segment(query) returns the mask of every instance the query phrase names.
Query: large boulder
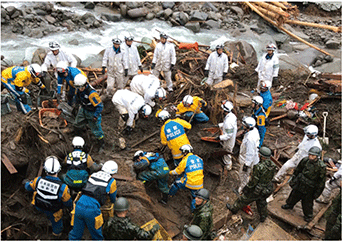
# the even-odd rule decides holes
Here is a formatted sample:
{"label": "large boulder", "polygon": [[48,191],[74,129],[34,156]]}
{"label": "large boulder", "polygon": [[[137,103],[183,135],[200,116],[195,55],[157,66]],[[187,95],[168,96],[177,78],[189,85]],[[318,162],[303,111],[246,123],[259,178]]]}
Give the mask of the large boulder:
{"label": "large boulder", "polygon": [[342,71],[342,64],[341,59],[337,58],[334,58],[333,62],[327,63],[325,63],[320,66],[315,68],[317,70],[321,72],[337,73],[341,73]]}
{"label": "large boulder", "polygon": [[328,40],[325,44],[328,49],[339,49],[340,47],[341,42],[337,40],[333,39],[329,39],[331,40]]}
{"label": "large boulder", "polygon": [[122,15],[120,14],[114,14],[106,13],[102,13],[101,16],[105,18],[105,20],[114,22],[118,22],[122,20]]}
{"label": "large boulder", "polygon": [[243,40],[238,40],[240,41],[228,41],[224,43],[224,49],[228,52],[226,53],[234,51],[233,52],[233,57],[235,57],[235,59],[238,55],[238,47],[240,51],[240,53],[243,57],[247,65],[248,64],[256,64],[257,62],[257,55],[255,50],[253,46],[247,42]]}
{"label": "large boulder", "polygon": [[84,7],[84,8],[89,9],[94,9],[95,8],[95,4],[92,2],[86,2],[85,6]]}
{"label": "large boulder", "polygon": [[236,13],[240,20],[243,16],[244,14],[244,11],[239,7],[235,6],[231,6],[229,7],[232,12]]}
{"label": "large boulder", "polygon": [[129,9],[133,9],[142,7],[143,6],[143,2],[131,1],[133,2],[127,2],[125,3]]}
{"label": "large boulder", "polygon": [[210,2],[205,2],[202,7],[203,8],[208,9],[212,11],[216,12],[219,10]]}
{"label": "large boulder", "polygon": [[322,53],[312,48],[308,48],[303,51],[301,51],[297,53],[293,53],[289,54],[290,57],[297,60],[299,62],[304,65],[310,66],[310,65],[314,64],[316,60],[317,60],[319,55]]}
{"label": "large boulder", "polygon": [[13,6],[9,6],[4,9],[7,11],[8,15],[12,16],[11,15],[13,14],[15,14],[13,13],[17,11],[17,9]]}
{"label": "large boulder", "polygon": [[206,21],[208,17],[208,15],[206,13],[198,11],[199,10],[196,10],[191,13],[190,21]]}
{"label": "large boulder", "polygon": [[172,9],[175,5],[175,3],[173,2],[162,2],[162,5],[163,9],[168,9],[168,8]]}
{"label": "large boulder", "polygon": [[294,70],[302,66],[302,62],[301,64],[297,59],[292,57],[288,55],[279,55],[279,66],[280,70]]}
{"label": "large boulder", "polygon": [[342,3],[340,2],[333,2],[325,1],[321,1],[319,2],[315,2],[319,7],[320,8],[326,11],[331,12],[329,11],[334,11],[338,10],[342,7]]}
{"label": "large boulder", "polygon": [[143,7],[144,8],[139,8],[131,9],[127,11],[127,15],[132,18],[134,18],[145,17],[148,13],[149,12],[147,8]]}
{"label": "large boulder", "polygon": [[220,21],[210,20],[207,21],[201,25],[202,28],[211,29],[219,29],[221,24],[220,25]]}
{"label": "large boulder", "polygon": [[193,23],[189,23],[185,24],[185,26],[186,28],[191,30],[195,33],[201,32],[200,31],[200,26],[199,22],[191,22]]}
{"label": "large boulder", "polygon": [[168,8],[164,10],[164,15],[165,19],[168,19],[173,13],[173,11],[169,8]]}
{"label": "large boulder", "polygon": [[128,9],[127,5],[123,4],[121,4],[120,7],[120,14],[125,17],[127,14]]}
{"label": "large boulder", "polygon": [[49,15],[45,16],[45,18],[48,22],[50,24],[54,24],[56,21],[57,20],[53,17]]}

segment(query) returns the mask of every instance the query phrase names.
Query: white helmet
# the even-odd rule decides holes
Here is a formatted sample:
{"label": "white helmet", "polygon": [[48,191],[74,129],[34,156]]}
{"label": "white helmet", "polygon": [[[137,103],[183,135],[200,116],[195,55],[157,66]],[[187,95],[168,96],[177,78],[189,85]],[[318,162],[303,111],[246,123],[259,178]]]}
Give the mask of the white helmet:
{"label": "white helmet", "polygon": [[41,66],[40,66],[37,64],[31,64],[28,68],[28,69],[30,73],[33,77],[37,77],[40,76],[42,71]]}
{"label": "white helmet", "polygon": [[57,157],[53,156],[48,156],[45,161],[44,166],[44,170],[49,174],[56,174],[61,170],[61,166],[59,162]]}
{"label": "white helmet", "polygon": [[103,166],[102,167],[102,171],[103,171],[111,175],[114,174],[116,174],[118,170],[118,166],[116,162],[112,160],[108,160],[110,161],[105,162]]}
{"label": "white helmet", "polygon": [[243,117],[242,124],[247,127],[251,129],[254,127],[255,127],[256,123],[255,119],[251,117]]}
{"label": "white helmet", "polygon": [[83,138],[78,136],[75,136],[72,141],[72,144],[74,148],[81,148],[81,150],[84,146],[85,142]]}
{"label": "white helmet", "polygon": [[270,89],[271,87],[271,82],[269,81],[261,81],[261,88],[263,88]]}
{"label": "white helmet", "polygon": [[51,42],[49,42],[49,47],[51,51],[58,50],[60,49],[60,46],[57,42],[53,41]]}
{"label": "white helmet", "polygon": [[317,93],[313,93],[309,95],[309,101],[312,101],[318,97],[318,94]]}
{"label": "white helmet", "polygon": [[68,71],[68,63],[65,61],[59,61],[56,66],[56,70],[58,74],[63,74]]}
{"label": "white helmet", "polygon": [[263,98],[260,96],[254,96],[252,100],[252,102],[256,104],[261,105],[263,104]]}
{"label": "white helmet", "polygon": [[160,99],[158,100],[162,100],[166,98],[166,92],[164,88],[161,87],[157,89],[155,94],[155,98]]}
{"label": "white helmet", "polygon": [[142,113],[143,113],[145,117],[147,117],[152,113],[152,109],[151,106],[150,106],[147,104],[145,104],[142,108]]}
{"label": "white helmet", "polygon": [[193,148],[190,144],[186,144],[182,146],[178,149],[183,153],[189,153],[193,152]]}
{"label": "white helmet", "polygon": [[123,42],[118,38],[114,38],[113,40],[112,38],[112,43],[115,44],[121,45],[120,44]]}
{"label": "white helmet", "polygon": [[266,47],[266,50],[270,50],[275,51],[276,49],[276,48],[275,44],[271,43],[272,44],[268,44]]}
{"label": "white helmet", "polygon": [[133,161],[137,161],[140,156],[143,156],[143,151],[141,150],[139,150],[135,152],[133,159]]}
{"label": "white helmet", "polygon": [[182,104],[183,102],[184,106],[189,105],[189,106],[193,104],[193,97],[189,95],[186,95],[183,99]]}
{"label": "white helmet", "polygon": [[222,102],[221,108],[226,112],[231,112],[234,106],[233,106],[232,102],[231,102],[227,100],[226,100]]}
{"label": "white helmet", "polygon": [[87,81],[87,77],[80,73],[81,74],[77,74],[74,79],[74,84],[75,88],[80,88],[86,85]]}
{"label": "white helmet", "polygon": [[312,135],[317,136],[318,132],[318,127],[315,125],[309,125],[305,127],[304,130],[305,134],[308,135]]}
{"label": "white helmet", "polygon": [[166,110],[162,110],[162,111],[158,113],[158,118],[159,118],[163,121],[171,117],[170,116],[170,115],[168,111]]}
{"label": "white helmet", "polygon": [[131,35],[127,36],[124,37],[125,41],[133,41],[134,40],[134,36],[133,36],[130,34]]}

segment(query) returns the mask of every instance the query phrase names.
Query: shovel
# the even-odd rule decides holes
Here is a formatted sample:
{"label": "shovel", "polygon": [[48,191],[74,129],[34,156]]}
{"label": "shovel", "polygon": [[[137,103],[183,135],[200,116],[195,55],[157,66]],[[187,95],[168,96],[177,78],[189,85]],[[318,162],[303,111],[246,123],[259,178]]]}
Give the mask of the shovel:
{"label": "shovel", "polygon": [[329,138],[327,137],[325,137],[326,129],[326,119],[328,115],[328,112],[323,112],[322,114],[324,118],[323,131],[323,143],[328,145],[329,143]]}

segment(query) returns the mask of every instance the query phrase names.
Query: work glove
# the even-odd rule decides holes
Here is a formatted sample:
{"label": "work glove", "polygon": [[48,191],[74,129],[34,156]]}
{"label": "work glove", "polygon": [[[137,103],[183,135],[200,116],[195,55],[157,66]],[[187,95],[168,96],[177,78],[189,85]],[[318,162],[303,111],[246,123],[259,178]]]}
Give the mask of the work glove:
{"label": "work glove", "polygon": [[207,78],[209,74],[209,70],[204,70],[204,74]]}
{"label": "work glove", "polygon": [[131,133],[133,129],[133,128],[129,126],[128,125],[125,129],[126,134],[127,133]]}
{"label": "work glove", "polygon": [[125,73],[124,76],[127,77],[128,75],[128,69],[125,69],[124,72]]}
{"label": "work glove", "polygon": [[273,77],[272,80],[273,82],[277,82],[278,78],[279,77]]}
{"label": "work glove", "polygon": [[244,164],[243,167],[243,171],[246,172],[247,172],[248,168],[249,167]]}
{"label": "work glove", "polygon": [[174,69],[174,64],[171,64],[170,72],[171,71]]}
{"label": "work glove", "polygon": [[152,63],[151,69],[154,69],[156,65],[155,63]]}
{"label": "work glove", "polygon": [[94,123],[95,122],[97,122],[97,118],[98,119],[95,115],[93,118]]}
{"label": "work glove", "polygon": [[223,77],[222,75],[223,81],[227,73],[225,72],[223,72]]}
{"label": "work glove", "polygon": [[28,182],[30,182],[30,180],[26,178],[26,179],[23,180],[22,183],[24,185]]}
{"label": "work glove", "polygon": [[157,232],[160,228],[160,225],[158,224],[154,224],[156,225],[153,225],[152,229],[156,230]]}
{"label": "work glove", "polygon": [[21,94],[18,98],[21,103],[26,104],[27,104],[27,97],[25,93]]}
{"label": "work glove", "polygon": [[333,176],[330,180],[329,183],[331,185],[333,184],[331,183],[337,179],[337,178]]}
{"label": "work glove", "polygon": [[103,66],[102,69],[102,73],[104,76],[105,73],[105,69],[107,68]]}
{"label": "work glove", "polygon": [[219,140],[220,142],[220,136],[218,136],[214,138],[216,139],[214,140]]}
{"label": "work glove", "polygon": [[46,71],[43,71],[41,75],[42,78],[46,77],[47,73]]}
{"label": "work glove", "polygon": [[143,67],[141,66],[139,66],[140,71],[143,73]]}
{"label": "work glove", "polygon": [[206,107],[207,106],[205,101],[203,100],[200,101],[200,102],[202,106],[202,107]]}

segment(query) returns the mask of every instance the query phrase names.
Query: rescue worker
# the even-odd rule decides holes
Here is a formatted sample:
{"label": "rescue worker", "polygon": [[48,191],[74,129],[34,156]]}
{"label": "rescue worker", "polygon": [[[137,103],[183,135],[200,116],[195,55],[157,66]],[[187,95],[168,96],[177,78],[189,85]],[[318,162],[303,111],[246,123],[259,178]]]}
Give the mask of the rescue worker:
{"label": "rescue worker", "polygon": [[104,238],[107,240],[152,240],[156,233],[160,228],[159,224],[155,224],[151,229],[147,231],[141,228],[132,222],[130,218],[127,216],[129,208],[129,203],[127,199],[123,197],[119,197],[114,204],[114,216],[109,219],[104,225],[103,232]]}
{"label": "rescue worker", "polygon": [[151,69],[152,69],[152,74],[156,76],[158,78],[160,74],[161,71],[163,71],[165,80],[167,85],[167,89],[169,93],[173,91],[173,85],[171,77],[173,68],[174,68],[176,61],[176,56],[175,49],[173,44],[168,42],[167,40],[168,36],[166,34],[162,33],[160,35],[160,41],[156,46],[153,57]]}
{"label": "rescue worker", "polygon": [[144,98],[146,104],[150,105],[152,107],[156,106],[155,105],[155,101],[158,100],[160,101],[165,99],[166,97],[166,93],[165,89],[160,86],[160,81],[158,78],[151,74],[149,76],[143,75],[145,74],[141,74],[133,77],[132,82],[131,80],[130,87],[131,91],[136,93],[140,95]]}
{"label": "rescue worker", "polygon": [[208,122],[209,119],[207,115],[203,112],[202,112],[201,108],[207,108],[207,104],[202,98],[195,96],[193,97],[189,95],[187,95],[182,99],[184,100],[177,105],[177,110],[176,114],[178,115],[182,115],[188,119],[189,120],[193,115],[195,113],[194,117],[192,121],[195,120],[196,122],[203,123]]}
{"label": "rescue worker", "polygon": [[95,163],[90,155],[83,151],[85,143],[84,138],[77,136],[75,136],[72,141],[72,145],[74,150],[66,156],[64,162],[67,167],[67,172],[63,178],[65,184],[66,184],[72,189],[77,191],[81,189],[86,183],[90,174],[101,169],[102,165]]}
{"label": "rescue worker", "polygon": [[272,96],[270,90],[271,86],[271,82],[269,81],[261,81],[261,90],[260,95],[263,99],[263,103],[262,106],[265,112],[267,118],[269,116],[271,109],[273,101]]}
{"label": "rescue worker", "polygon": [[341,214],[342,206],[342,201],[341,196],[342,198],[342,192],[340,191],[339,193],[333,201],[331,207],[331,211],[327,218],[327,221],[325,231],[325,236],[323,240],[333,240],[342,241],[342,235],[341,237],[342,229],[342,212]]}
{"label": "rescue worker", "polygon": [[259,62],[259,63],[255,70],[258,74],[258,77],[257,92],[260,92],[260,86],[261,80],[268,81],[272,82],[271,83],[270,87],[271,86],[273,81],[277,81],[279,69],[279,59],[275,52],[276,50],[276,46],[272,43],[266,46],[267,53],[263,55]]}
{"label": "rescue worker", "polygon": [[134,120],[138,119],[139,114],[140,114],[144,117],[142,118],[146,118],[151,114],[152,110],[152,109],[149,105],[145,103],[145,101],[142,96],[129,90],[124,89],[126,90],[117,90],[115,94],[113,95],[112,100],[113,103],[117,109],[123,121],[126,122],[126,132],[129,133],[133,130],[134,126]]}
{"label": "rescue worker", "polygon": [[81,240],[83,235],[84,229],[86,224],[93,240],[103,240],[102,228],[103,222],[103,217],[100,208],[106,201],[109,195],[110,203],[115,203],[117,192],[116,180],[112,177],[118,172],[118,166],[115,161],[109,160],[103,164],[102,170],[92,174],[89,178],[86,185],[82,190],[82,195],[76,203],[72,213],[73,214],[71,224],[73,227],[69,234],[69,240]]}
{"label": "rescue worker", "polygon": [[47,89],[40,79],[42,76],[42,72],[41,67],[37,64],[32,64],[25,67],[20,66],[16,66],[10,67],[2,71],[1,76],[1,82],[9,92],[13,98],[14,95],[16,106],[18,111],[20,111],[25,114],[31,111],[31,107],[28,105],[27,94],[31,94],[27,88],[31,82],[32,82],[42,89],[42,93],[47,93]]}
{"label": "rescue worker", "polygon": [[223,54],[224,46],[222,45],[217,45],[216,47],[216,51],[211,53],[208,58],[207,61],[205,68],[205,74],[208,78],[207,77],[206,83],[209,85],[213,85],[218,83],[224,80],[225,77],[228,72],[228,57],[224,52]]}
{"label": "rescue worker", "polygon": [[171,116],[169,112],[163,109],[157,116],[165,124],[161,127],[161,131],[160,136],[162,145],[167,145],[171,151],[174,161],[175,168],[177,167],[184,156],[180,150],[181,147],[186,144],[191,145],[185,132],[185,128],[187,129],[191,129],[191,124],[186,121],[179,118],[171,119]]}
{"label": "rescue worker", "polygon": [[200,227],[203,232],[203,236],[202,236],[201,240],[213,240],[212,236],[213,222],[213,207],[211,202],[210,201],[210,194],[208,190],[204,188],[201,189],[196,192],[195,203],[195,209],[193,213],[193,216],[192,225],[196,225]]}
{"label": "rescue worker", "polygon": [[142,73],[143,75],[143,69],[138,51],[136,46],[132,45],[134,37],[130,35],[131,36],[125,36],[125,41],[121,46],[121,50],[123,51],[124,61],[124,82],[125,86],[127,84],[129,79],[131,79],[138,74],[138,67]]}
{"label": "rescue worker", "polygon": [[116,39],[112,39],[113,45],[113,46],[106,49],[103,57],[102,68],[102,74],[105,74],[105,70],[107,66],[107,87],[106,91],[108,96],[112,96],[114,93],[114,86],[118,89],[122,89],[124,88],[126,84],[124,81],[124,55],[121,49],[120,44],[123,42],[118,38],[114,38]]}
{"label": "rescue worker", "polygon": [[304,128],[305,135],[301,143],[297,146],[298,151],[294,154],[294,156],[285,163],[283,165],[275,176],[273,180],[277,183],[281,183],[288,170],[297,167],[297,166],[302,159],[308,156],[308,151],[309,151],[311,147],[316,146],[320,148],[321,149],[322,147],[317,137],[318,133],[318,129],[317,126],[313,125],[309,125]]}
{"label": "rescue worker", "polygon": [[341,165],[338,170],[339,171],[335,172],[331,178],[332,179],[327,180],[325,184],[325,187],[320,197],[316,199],[316,202],[325,203],[327,203],[326,204],[330,202],[330,199],[333,192],[333,190],[340,188],[340,186],[342,179],[342,165]]}
{"label": "rescue worker", "polygon": [[308,157],[303,158],[300,162],[295,169],[289,184],[292,188],[292,190],[287,200],[286,199],[286,204],[281,206],[282,209],[293,209],[296,203],[301,200],[304,219],[307,222],[311,221],[313,217],[313,201],[320,196],[323,190],[325,185],[326,175],[326,166],[324,162],[319,159],[321,155],[321,147],[313,146],[308,152]]}
{"label": "rescue worker", "polygon": [[66,185],[57,177],[60,170],[61,170],[61,166],[58,160],[55,156],[48,156],[45,160],[44,165],[44,169],[46,174],[45,178],[40,176],[31,181],[27,179],[23,180],[23,184],[25,184],[25,189],[30,192],[34,192],[33,196],[32,205],[34,205],[37,210],[46,214],[52,225],[53,235],[57,237],[61,236],[63,228],[63,223],[62,219],[63,213],[63,207],[72,208],[72,200],[69,191],[68,186]]}
{"label": "rescue worker", "polygon": [[202,236],[203,238],[203,233],[200,227],[196,225],[185,225],[184,227],[182,240],[201,240]]}
{"label": "rescue worker", "polygon": [[67,62],[63,61],[59,61],[56,66],[56,70],[58,75],[57,80],[58,83],[57,88],[57,98],[58,102],[60,102],[62,94],[63,82],[66,82],[67,86],[67,95],[66,93],[68,105],[72,106],[75,102],[75,98],[76,90],[74,84],[75,77],[79,74],[83,74],[86,78],[88,76],[81,70],[77,68],[73,67],[68,67],[68,66]]}
{"label": "rescue worker", "polygon": [[88,124],[92,132],[97,139],[100,145],[99,152],[103,150],[105,145],[104,138],[104,134],[101,126],[101,122],[102,118],[101,113],[103,109],[103,104],[98,94],[95,89],[90,86],[87,81],[87,77],[79,73],[74,79],[74,85],[77,90],[76,97],[76,106],[78,107],[79,103],[81,106],[76,116],[74,124],[73,124],[76,129],[76,133],[78,133]]}
{"label": "rescue worker", "polygon": [[[134,163],[133,167],[136,169],[142,171],[138,175],[138,179],[142,181],[143,183],[155,180],[157,181],[158,187],[162,193],[162,199],[159,201],[164,204],[167,204],[168,198],[169,186],[168,188],[169,168],[163,157],[159,155],[159,153],[148,152],[144,152],[140,150],[134,154],[133,159]],[[143,170],[147,168],[149,170]]]}
{"label": "rescue worker", "polygon": [[223,123],[219,123],[218,125],[222,132],[222,135],[218,136],[217,139],[220,140],[223,147],[223,148],[229,153],[223,156],[223,161],[225,165],[227,170],[231,170],[232,168],[232,159],[231,155],[234,147],[235,145],[237,130],[237,119],[236,114],[232,113],[233,105],[231,101],[225,100],[221,105],[222,110],[223,108],[224,118]]}
{"label": "rescue worker", "polygon": [[196,193],[199,189],[203,188],[203,160],[198,156],[193,154],[193,149],[191,145],[187,144],[181,147],[180,150],[184,156],[182,160],[178,166],[173,170],[168,173],[171,175],[175,175],[179,176],[183,173],[183,177],[178,177],[173,183],[169,191],[169,196],[174,196],[179,189],[188,189],[191,193],[193,199],[191,203],[191,211],[193,212],[195,208],[195,201]]}
{"label": "rescue worker", "polygon": [[254,166],[259,163],[258,149],[259,143],[259,135],[258,131],[255,126],[256,122],[254,118],[250,117],[244,117],[242,121],[243,126],[244,130],[244,135],[240,149],[239,157],[240,169],[239,168],[240,185],[238,189],[238,193],[241,194],[243,189],[248,182],[250,173]]}
{"label": "rescue worker", "polygon": [[272,180],[277,168],[275,164],[269,159],[272,153],[270,149],[266,147],[261,147],[259,151],[260,162],[253,167],[253,171],[250,179],[247,185],[243,189],[243,195],[239,196],[232,206],[228,202],[226,206],[235,215],[239,210],[248,205],[254,201],[256,201],[258,212],[260,216],[260,222],[264,222],[267,217],[267,203],[266,199],[271,195],[274,190],[274,186]]}
{"label": "rescue worker", "polygon": [[259,149],[262,145],[264,140],[264,138],[266,131],[265,123],[266,121],[266,114],[264,109],[263,108],[263,98],[260,96],[254,96],[252,100],[253,113],[252,116],[256,121],[256,123],[260,138],[259,145]]}
{"label": "rescue worker", "polygon": [[51,67],[54,68],[56,78],[59,76],[56,72],[56,67],[58,62],[62,61],[66,62],[68,66],[76,68],[77,64],[77,61],[75,57],[71,54],[61,49],[60,45],[57,42],[53,41],[49,43],[49,47],[50,51],[47,54],[44,60],[44,62],[41,66],[42,72],[43,77],[45,77],[49,68]]}

